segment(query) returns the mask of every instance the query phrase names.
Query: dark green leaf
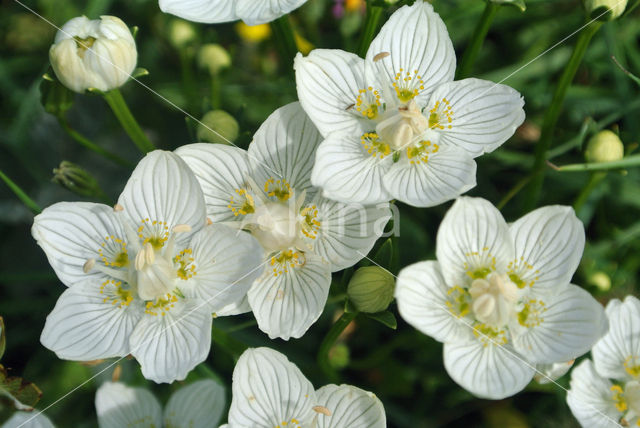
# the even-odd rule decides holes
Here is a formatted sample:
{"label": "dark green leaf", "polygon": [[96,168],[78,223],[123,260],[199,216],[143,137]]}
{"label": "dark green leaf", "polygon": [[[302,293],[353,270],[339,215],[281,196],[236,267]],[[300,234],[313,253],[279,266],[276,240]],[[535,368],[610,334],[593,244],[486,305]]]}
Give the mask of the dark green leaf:
{"label": "dark green leaf", "polygon": [[364,314],[367,316],[394,330],[397,329],[397,321],[393,313],[387,310],[381,312],[370,314]]}

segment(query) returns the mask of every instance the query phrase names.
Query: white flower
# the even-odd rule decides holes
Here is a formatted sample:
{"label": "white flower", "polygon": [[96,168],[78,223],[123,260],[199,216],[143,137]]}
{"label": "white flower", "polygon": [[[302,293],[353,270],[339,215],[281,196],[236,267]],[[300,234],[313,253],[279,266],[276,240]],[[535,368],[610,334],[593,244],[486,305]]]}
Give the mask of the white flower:
{"label": "white flower", "polygon": [[391,214],[387,203],[376,207],[364,207],[333,202],[320,196],[309,181],[316,153],[321,137],[298,103],[292,103],[275,111],[259,128],[247,152],[235,147],[207,144],[195,144],[181,147],[177,152],[195,172],[204,191],[208,214],[217,221],[225,221],[250,231],[262,245],[267,255],[268,266],[263,276],[257,279],[249,291],[247,302],[235,305],[233,311],[248,310],[247,303],[253,311],[260,328],[272,338],[279,337],[285,340],[302,336],[321,314],[328,295],[332,271],[337,271],[353,265],[369,252]]}
{"label": "white flower", "polygon": [[2,426],[2,428],[54,428],[54,426],[47,416],[43,413],[40,413],[37,409],[30,412],[24,411],[16,411]]}
{"label": "white flower", "polygon": [[247,25],[256,25],[270,22],[290,12],[304,4],[308,0],[159,0],[159,6],[162,11],[191,21],[205,23],[223,23],[242,19]]}
{"label": "white flower", "polygon": [[190,370],[209,354],[212,313],[244,296],[254,279],[263,272],[259,243],[247,234],[216,224],[207,225],[204,198],[197,180],[184,161],[172,153],[155,150],[146,156],[135,169],[115,207],[83,202],[61,202],[47,208],[35,218],[32,233],[61,281],[68,287],[47,319],[40,341],[63,359],[83,361],[132,355],[140,362],[144,376],[157,382],[170,382],[184,379]]}
{"label": "white flower", "polygon": [[570,389],[567,395],[567,402],[574,415],[584,428],[603,428],[623,426],[640,426],[640,300],[633,296],[627,296],[623,302],[617,299],[611,300],[605,309],[609,320],[609,330],[595,345],[592,350],[593,363],[589,360],[585,360],[572,371],[571,376]]}
{"label": "white flower", "polygon": [[395,199],[420,207],[434,206],[453,198],[475,186],[476,163],[473,158],[497,148],[507,140],[524,120],[523,101],[519,93],[509,87],[476,79],[453,81],[456,59],[445,25],[429,3],[417,0],[413,6],[404,6],[394,13],[371,44],[365,59],[341,50],[316,49],[305,58],[299,53],[295,60],[296,80],[300,102],[326,140],[319,147],[311,183],[322,188],[325,196],[334,200],[373,203]]}
{"label": "white flower", "polygon": [[90,88],[94,88],[104,92],[120,87],[127,81],[134,70],[137,62],[137,53],[135,41],[129,29],[123,21],[113,16],[103,16],[98,20],[90,20],[84,16],[71,19],[66,23],[56,35],[55,41],[50,50],[50,62],[57,77],[67,88],[81,93]]}
{"label": "white flower", "polygon": [[421,262],[402,269],[397,282],[396,295],[400,315],[411,325],[444,344],[444,363],[449,374],[459,384],[477,396],[498,399],[510,396],[523,389],[533,377],[536,365],[569,361],[585,353],[606,330],[607,323],[603,308],[588,292],[569,282],[582,256],[585,239],[583,227],[570,207],[550,206],[537,209],[508,226],[497,208],[484,199],[463,197],[457,200],[446,215],[438,231],[436,247],[437,261]]}
{"label": "white flower", "polygon": [[181,388],[172,394],[163,413],[160,403],[147,389],[129,387],[121,383],[107,382],[100,386],[96,394],[95,404],[100,428],[115,428],[139,426],[162,428],[206,428],[214,426],[220,421],[225,407],[225,392],[223,387],[211,379],[203,379]]}
{"label": "white flower", "polygon": [[350,385],[328,385],[314,391],[313,385],[308,381],[299,369],[282,354],[269,348],[256,348],[245,351],[238,361],[233,373],[232,400],[228,418],[228,428],[354,428],[386,428],[386,418],[383,405],[374,394]]}

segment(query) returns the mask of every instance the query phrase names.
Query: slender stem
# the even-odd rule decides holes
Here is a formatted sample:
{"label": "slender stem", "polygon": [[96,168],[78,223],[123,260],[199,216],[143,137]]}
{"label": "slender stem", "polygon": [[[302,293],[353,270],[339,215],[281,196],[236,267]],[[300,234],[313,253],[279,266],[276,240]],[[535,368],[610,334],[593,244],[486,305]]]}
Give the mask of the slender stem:
{"label": "slender stem", "polygon": [[211,108],[214,110],[221,108],[220,93],[220,78],[218,74],[211,74]]}
{"label": "slender stem", "polygon": [[184,47],[180,49],[179,54],[181,66],[183,88],[187,99],[187,103],[191,112],[197,112],[199,109],[198,91],[195,82],[192,66],[192,58],[189,52],[189,47]]}
{"label": "slender stem", "polygon": [[225,349],[236,361],[240,356],[248,347],[248,346],[230,336],[228,333],[213,325],[212,328],[212,338],[215,343]]}
{"label": "slender stem", "polygon": [[129,168],[134,167],[131,163],[122,158],[99,146],[72,128],[63,116],[59,116],[58,120],[61,126],[70,137],[86,148],[93,151],[102,156],[122,166]]}
{"label": "slender stem", "polygon": [[361,57],[365,57],[369,47],[377,31],[380,19],[384,10],[382,6],[375,6],[368,2],[367,5],[364,28],[359,41],[357,52]]}
{"label": "slender stem", "polygon": [[[293,63],[293,60],[298,51],[297,45],[296,44],[294,32],[288,15],[285,15],[271,22],[271,26],[276,42],[283,63],[289,65]],[[292,71],[293,71],[293,67],[286,67]]]}
{"label": "slender stem", "polygon": [[596,172],[590,174],[589,180],[576,199],[573,205],[575,212],[579,214],[580,211],[584,205],[587,201],[590,195],[600,182],[604,179],[607,174],[606,172]]}
{"label": "slender stem", "polygon": [[335,342],[340,335],[351,322],[355,319],[359,312],[344,312],[338,320],[334,324],[326,335],[321,344],[317,356],[317,361],[320,367],[325,373],[328,376],[335,379],[337,376],[329,361],[329,353]]}
{"label": "slender stem", "polygon": [[119,89],[113,89],[103,95],[105,100],[109,105],[126,132],[142,153],[146,153],[155,150],[155,146],[151,142],[144,133],[129,109]]}
{"label": "slender stem", "polygon": [[516,183],[509,191],[500,201],[496,206],[497,210],[502,210],[510,200],[514,197],[533,179],[533,175],[528,175]]}
{"label": "slender stem", "polygon": [[464,53],[460,64],[457,71],[457,79],[461,79],[469,77],[476,59],[481,49],[497,11],[501,5],[488,0],[484,12],[477,25],[472,36],[471,40]]}
{"label": "slender stem", "polygon": [[[555,128],[559,118],[567,91],[574,78],[577,71],[581,63],[592,38],[603,24],[596,21],[584,28],[578,39],[568,63],[557,85],[551,104],[545,114],[541,132],[540,140],[536,146],[533,173],[540,171],[544,172],[547,152],[550,148]],[[544,179],[544,173],[535,175],[528,189],[528,197],[525,205],[526,211],[530,211],[536,206],[540,196]]]}
{"label": "slender stem", "polygon": [[34,214],[38,214],[42,211],[38,204],[34,201],[15,183],[2,171],[0,169],[0,177],[5,183],[15,194]]}

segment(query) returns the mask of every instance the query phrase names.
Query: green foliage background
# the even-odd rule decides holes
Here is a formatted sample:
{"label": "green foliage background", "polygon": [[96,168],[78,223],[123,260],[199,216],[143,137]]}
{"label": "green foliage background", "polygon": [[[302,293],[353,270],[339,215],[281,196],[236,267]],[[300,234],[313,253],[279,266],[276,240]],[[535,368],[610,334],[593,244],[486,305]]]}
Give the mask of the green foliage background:
{"label": "green foliage background", "polygon": [[[390,427],[577,427],[565,403],[565,392],[557,386],[533,384],[513,398],[495,402],[476,399],[452,382],[444,370],[440,344],[414,330],[400,319],[395,331],[364,317],[358,317],[351,332],[340,340],[351,353],[347,366],[339,372],[339,382],[354,384],[376,393],[385,405]],[[234,25],[195,25],[197,38],[182,54],[168,41],[169,27],[174,18],[159,11],[156,0],[37,0],[24,3],[57,26],[82,13],[94,19],[102,14],[119,15],[128,25],[141,27],[137,37],[140,65],[151,72],[142,82],[199,119],[209,108],[210,77],[193,59],[199,45],[212,42],[221,44],[232,54],[233,66],[221,74],[221,107],[237,119],[241,129],[238,145],[246,148],[259,124],[276,108],[297,98],[290,60],[279,57],[271,39],[253,45],[239,38]],[[50,181],[52,169],[65,159],[90,170],[110,200],[114,202],[131,172],[77,145],[41,106],[39,86],[48,66],[48,50],[56,30],[12,0],[0,1],[0,168],[43,207],[62,200],[83,199]],[[523,128],[499,150],[478,160],[478,186],[469,194],[484,197],[496,204],[531,171],[536,135],[559,75],[570,56],[575,37],[525,65],[584,24],[584,12],[578,0],[528,0],[526,13],[505,5],[498,12],[474,69],[473,76],[498,82],[516,72],[503,82],[523,93],[528,120]],[[11,373],[35,382],[44,393],[38,408],[44,408],[84,382],[107,364],[92,367],[59,360],[38,342],[45,319],[63,289],[29,232],[33,216],[5,185],[0,185],[0,314],[5,319],[7,344],[2,363]],[[595,37],[565,101],[565,107],[552,143],[553,164],[583,163],[583,144],[597,129],[617,129],[629,153],[636,147],[640,129],[640,89],[612,63],[612,54],[630,71],[640,72],[640,21],[636,12],[619,21],[607,23]],[[587,230],[587,248],[574,282],[590,290],[604,305],[609,299],[637,293],[640,254],[640,170],[610,172],[594,189],[578,213]],[[257,329],[250,314],[216,321],[213,346],[207,364],[228,388],[235,358],[243,346],[271,346],[286,353],[318,387],[329,382],[316,365],[315,352],[343,303],[342,275],[337,273],[328,304],[321,318],[301,340],[271,341]],[[195,125],[183,114],[141,85],[131,81],[122,91],[136,117],[157,147],[170,150],[195,141]],[[331,15],[332,0],[311,0],[291,17],[300,34],[317,47],[355,49],[363,17],[356,14],[339,21]],[[68,116],[71,127],[135,164],[140,156],[100,96],[77,96]],[[393,270],[419,260],[433,258],[436,230],[450,203],[429,210],[400,206],[400,235],[392,244],[400,260]],[[93,401],[96,387],[112,375],[110,369],[54,405],[46,414],[60,427],[96,427]],[[434,5],[445,21],[460,58],[485,5],[483,0],[434,0]],[[567,173],[547,169],[542,204],[573,204],[589,179],[588,173]],[[526,197],[520,192],[502,210],[509,222],[522,215]],[[135,361],[122,361],[124,382],[145,385]],[[597,271],[611,277],[611,290],[598,289],[593,282]],[[148,385],[164,401],[177,385]],[[202,366],[190,378],[213,375]],[[558,382],[568,387],[568,375]]]}

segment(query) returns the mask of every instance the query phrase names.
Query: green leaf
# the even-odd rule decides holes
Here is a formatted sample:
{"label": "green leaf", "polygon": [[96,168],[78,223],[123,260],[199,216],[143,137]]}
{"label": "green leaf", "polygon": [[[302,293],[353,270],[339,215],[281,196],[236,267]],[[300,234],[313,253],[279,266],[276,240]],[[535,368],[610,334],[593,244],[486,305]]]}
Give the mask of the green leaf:
{"label": "green leaf", "polygon": [[135,69],[131,75],[132,80],[133,79],[137,79],[140,77],[146,76],[150,74],[148,70],[144,68],[140,67],[139,67]]}
{"label": "green leaf", "polygon": [[25,381],[21,378],[8,376],[6,369],[0,364],[0,403],[19,410],[32,410],[40,399],[42,395],[41,390],[35,384]]}
{"label": "green leaf", "polygon": [[524,0],[489,0],[495,3],[513,6],[517,8],[523,13],[526,9],[526,5]]}
{"label": "green leaf", "polygon": [[393,250],[394,250],[392,238],[388,238],[380,247],[373,258],[373,262],[378,265],[386,269],[391,269],[392,264],[393,260]]}
{"label": "green leaf", "polygon": [[370,314],[364,314],[368,317],[375,320],[388,327],[394,330],[398,329],[397,328],[397,321],[393,313],[387,310],[381,312]]}
{"label": "green leaf", "polygon": [[6,341],[5,328],[4,321],[2,317],[0,317],[0,360],[4,354],[6,347]]}
{"label": "green leaf", "polygon": [[41,101],[45,111],[56,116],[62,116],[73,106],[74,98],[74,93],[68,89],[48,73],[46,72],[40,85]]}

